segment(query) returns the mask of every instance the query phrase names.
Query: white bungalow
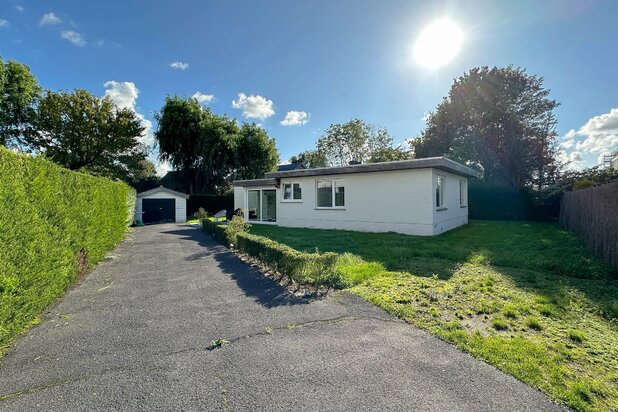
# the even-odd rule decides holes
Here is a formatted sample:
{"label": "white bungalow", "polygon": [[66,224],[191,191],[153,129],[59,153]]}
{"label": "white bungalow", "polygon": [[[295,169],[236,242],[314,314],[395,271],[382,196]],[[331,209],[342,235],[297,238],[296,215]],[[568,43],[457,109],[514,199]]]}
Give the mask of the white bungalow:
{"label": "white bungalow", "polygon": [[273,224],[285,227],[298,227],[351,230],[373,232],[396,232],[415,235],[435,235],[468,223],[467,178],[478,176],[475,170],[444,157],[420,159],[334,167],[281,171],[266,173],[264,179],[234,181],[234,206],[243,210],[245,220],[251,223],[264,224]]}

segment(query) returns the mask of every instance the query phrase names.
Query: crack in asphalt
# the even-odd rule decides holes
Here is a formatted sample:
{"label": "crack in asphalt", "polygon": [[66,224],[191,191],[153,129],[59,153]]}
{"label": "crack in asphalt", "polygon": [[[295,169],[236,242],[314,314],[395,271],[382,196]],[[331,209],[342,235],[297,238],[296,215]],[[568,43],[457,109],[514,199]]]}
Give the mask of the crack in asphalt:
{"label": "crack in asphalt", "polygon": [[[151,370],[164,369],[160,367],[141,368],[127,367],[117,367],[113,368],[107,368],[97,372],[36,386],[0,396],[0,402],[11,398],[38,392],[60,386],[67,385],[105,375],[111,372],[137,370]],[[315,320],[302,323],[270,328],[268,332],[266,330],[252,334],[240,336],[229,340],[228,344],[261,336],[269,335],[276,331],[289,331],[300,328],[325,326],[347,321],[358,321],[366,318],[350,316],[337,317],[339,318]],[[202,347],[193,347],[167,352],[154,353],[152,357],[164,356],[168,356],[193,352],[210,352],[206,346]],[[222,378],[218,376],[221,386],[224,399],[225,411],[231,411],[226,397],[227,392],[224,388]]]}

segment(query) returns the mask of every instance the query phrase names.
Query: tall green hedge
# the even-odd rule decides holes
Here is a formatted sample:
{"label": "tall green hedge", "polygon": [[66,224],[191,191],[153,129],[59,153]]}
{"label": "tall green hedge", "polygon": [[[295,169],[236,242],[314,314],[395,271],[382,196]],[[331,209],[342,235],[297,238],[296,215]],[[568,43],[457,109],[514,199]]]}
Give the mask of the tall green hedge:
{"label": "tall green hedge", "polygon": [[44,159],[14,153],[0,146],[0,347],[8,342],[43,311],[45,307],[63,294],[80,273],[91,268],[104,258],[106,253],[121,241],[128,225],[132,221],[135,204],[135,194],[133,189],[123,183],[66,170]]}
{"label": "tall green hedge", "polygon": [[560,201],[562,190],[554,186],[540,191],[527,188],[517,188],[502,184],[476,180],[470,182],[468,193],[469,218],[477,220],[519,220],[556,221],[559,215]]}

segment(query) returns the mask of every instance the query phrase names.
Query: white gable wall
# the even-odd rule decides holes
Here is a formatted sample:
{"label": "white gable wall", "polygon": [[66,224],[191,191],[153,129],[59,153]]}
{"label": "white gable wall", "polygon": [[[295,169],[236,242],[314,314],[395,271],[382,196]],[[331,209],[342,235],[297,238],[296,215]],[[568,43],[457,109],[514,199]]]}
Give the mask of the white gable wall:
{"label": "white gable wall", "polygon": [[187,221],[186,210],[186,198],[179,196],[173,194],[165,191],[160,191],[144,196],[138,195],[137,200],[135,216],[135,220],[142,220],[142,199],[175,199],[176,210],[175,211],[175,221],[178,223],[183,223]]}
{"label": "white gable wall", "polygon": [[[439,234],[457,227],[468,223],[468,212],[467,203],[464,208],[460,204],[459,182],[463,180],[467,182],[467,177],[436,169],[432,169],[433,178],[432,181],[432,189],[433,217],[434,227],[433,234]],[[438,175],[445,176],[444,187],[444,193],[443,198],[444,206],[441,208],[435,208],[435,198],[436,178]],[[467,198],[467,185],[466,187],[466,200]]]}

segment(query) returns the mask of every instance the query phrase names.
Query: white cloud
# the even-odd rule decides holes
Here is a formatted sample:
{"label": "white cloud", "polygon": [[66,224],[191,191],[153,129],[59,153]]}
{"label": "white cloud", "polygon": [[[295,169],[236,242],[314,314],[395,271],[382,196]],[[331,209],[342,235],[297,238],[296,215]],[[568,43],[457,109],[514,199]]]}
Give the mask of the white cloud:
{"label": "white cloud", "polygon": [[11,25],[10,24],[7,20],[3,19],[0,19],[0,28],[7,28]]}
{"label": "white cloud", "polygon": [[238,93],[238,99],[232,101],[232,107],[236,109],[242,109],[243,115],[247,118],[251,118],[263,120],[275,114],[272,101],[258,95],[252,95],[248,96],[243,93]]}
{"label": "white cloud", "polygon": [[174,69],[179,70],[184,70],[188,69],[189,65],[190,64],[183,62],[178,61],[174,62],[171,62],[169,66]]}
{"label": "white cloud", "polygon": [[[577,130],[572,129],[563,136],[559,145],[570,160],[573,153],[586,154],[598,154],[597,163],[602,163],[603,155],[610,152],[618,146],[618,108],[613,108],[607,113],[593,117]],[[573,160],[575,164],[579,164],[577,160]]]}
{"label": "white cloud", "polygon": [[200,104],[204,104],[205,103],[207,104],[213,101],[214,97],[214,95],[204,94],[198,91],[192,95],[192,98],[197,100]]}
{"label": "white cloud", "polygon": [[69,41],[73,44],[77,46],[82,47],[86,45],[86,43],[85,39],[83,35],[74,31],[68,30],[70,31],[61,31],[61,37]]}
{"label": "white cloud", "polygon": [[146,116],[136,111],[136,102],[139,94],[139,90],[133,82],[127,82],[109,81],[104,84],[105,90],[105,96],[109,97],[119,108],[127,108],[135,112],[142,126],[145,129],[140,141],[150,148],[154,147],[154,136],[152,128],[152,122],[144,117]]}
{"label": "white cloud", "polygon": [[289,126],[302,125],[306,124],[309,120],[310,114],[303,111],[288,111],[284,119],[280,123],[285,126]]}
{"label": "white cloud", "polygon": [[51,12],[44,14],[41,19],[39,25],[42,26],[50,25],[54,25],[62,23],[62,20],[58,17],[52,12]]}
{"label": "white cloud", "polygon": [[19,5],[15,5],[15,9],[19,12],[23,12],[25,10],[23,6]]}

